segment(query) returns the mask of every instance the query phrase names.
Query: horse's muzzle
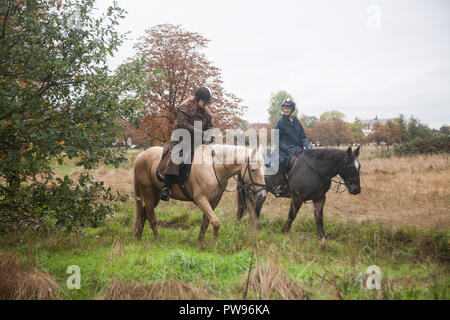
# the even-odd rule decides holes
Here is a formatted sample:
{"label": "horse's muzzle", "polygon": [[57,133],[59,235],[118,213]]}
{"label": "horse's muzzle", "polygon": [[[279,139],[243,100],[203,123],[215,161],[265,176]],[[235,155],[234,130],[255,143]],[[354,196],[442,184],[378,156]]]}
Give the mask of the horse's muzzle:
{"label": "horse's muzzle", "polygon": [[350,194],[355,195],[359,194],[361,192],[361,188],[359,184],[351,184],[349,188],[348,189]]}
{"label": "horse's muzzle", "polygon": [[259,217],[260,215],[261,210],[264,203],[266,199],[266,192],[267,191],[263,190],[259,192],[256,197],[255,210],[256,216]]}

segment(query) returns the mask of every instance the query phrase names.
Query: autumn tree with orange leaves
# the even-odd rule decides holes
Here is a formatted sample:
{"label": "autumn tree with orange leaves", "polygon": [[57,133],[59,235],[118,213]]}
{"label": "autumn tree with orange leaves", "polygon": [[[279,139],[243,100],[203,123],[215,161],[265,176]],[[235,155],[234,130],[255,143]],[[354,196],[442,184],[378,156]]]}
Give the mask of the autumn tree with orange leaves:
{"label": "autumn tree with orange leaves", "polygon": [[372,131],[365,139],[369,142],[375,142],[378,146],[380,143],[384,143],[389,146],[395,143],[401,142],[401,130],[400,126],[396,120],[390,120],[384,125],[379,122],[374,123]]}
{"label": "autumn tree with orange leaves", "polygon": [[375,142],[379,146],[382,142],[386,143],[388,141],[389,137],[389,132],[386,126],[381,123],[377,121],[373,125],[372,132],[365,139],[369,142]]}
{"label": "autumn tree with orange leaves", "polygon": [[182,101],[194,93],[197,88],[203,85],[207,86],[213,91],[213,102],[210,107],[214,125],[222,130],[227,128],[236,127],[241,120],[245,107],[241,106],[242,100],[233,94],[228,92],[223,88],[220,69],[212,65],[211,63],[201,51],[210,41],[198,33],[186,31],[180,25],[162,24],[148,29],[145,34],[135,46],[138,56],[142,56],[147,60],[146,71],[148,75],[147,79],[148,85],[151,89],[143,98],[148,108],[148,112],[142,120],[139,129],[148,139],[151,144],[161,144],[170,140],[171,131],[176,115],[176,109]]}
{"label": "autumn tree with orange leaves", "polygon": [[309,138],[310,139],[315,142],[319,142],[325,145],[334,145],[339,146],[345,143],[352,143],[354,138],[353,135],[346,122],[341,119],[337,118],[330,118],[330,119],[317,123],[312,129],[308,129],[307,133]]}

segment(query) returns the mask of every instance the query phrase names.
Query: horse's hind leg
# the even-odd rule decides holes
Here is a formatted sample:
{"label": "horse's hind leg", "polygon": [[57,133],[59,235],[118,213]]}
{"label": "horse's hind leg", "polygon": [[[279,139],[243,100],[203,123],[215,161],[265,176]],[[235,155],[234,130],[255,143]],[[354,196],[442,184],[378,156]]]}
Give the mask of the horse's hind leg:
{"label": "horse's hind leg", "polygon": [[288,218],[285,225],[282,230],[282,232],[286,233],[289,232],[290,229],[292,224],[296,217],[299,210],[303,203],[303,201],[301,198],[297,197],[293,197],[291,201],[291,204],[289,213]]}
{"label": "horse's hind leg", "polygon": [[313,201],[315,210],[314,209],[314,214],[316,225],[317,230],[319,237],[323,239],[325,238],[325,234],[323,224],[323,212],[324,204],[326,199],[325,195],[320,198],[316,200]]}
{"label": "horse's hind leg", "polygon": [[141,238],[142,232],[145,225],[145,221],[148,220],[149,224],[153,231],[155,238],[159,238],[158,237],[157,223],[154,210],[155,206],[158,204],[159,198],[156,197],[151,188],[144,188],[143,192],[139,192],[141,199],[140,197],[139,202],[136,198],[136,214],[134,224],[134,228],[135,234],[137,238]]}
{"label": "horse's hind leg", "polygon": [[140,239],[141,238],[146,219],[146,216],[143,199],[135,199],[136,209],[135,217],[133,226],[133,230],[135,234],[136,238]]}
{"label": "horse's hind leg", "polygon": [[156,239],[160,236],[159,235],[157,228],[157,222],[155,214],[155,208],[159,202],[159,198],[153,193],[149,197],[145,199],[146,207],[145,205],[147,219],[149,222],[149,224],[153,231],[154,235]]}
{"label": "horse's hind leg", "polygon": [[208,216],[205,214],[203,214],[203,220],[200,228],[200,232],[198,237],[198,241],[200,242],[203,241],[204,237],[208,227],[210,221],[209,220]]}

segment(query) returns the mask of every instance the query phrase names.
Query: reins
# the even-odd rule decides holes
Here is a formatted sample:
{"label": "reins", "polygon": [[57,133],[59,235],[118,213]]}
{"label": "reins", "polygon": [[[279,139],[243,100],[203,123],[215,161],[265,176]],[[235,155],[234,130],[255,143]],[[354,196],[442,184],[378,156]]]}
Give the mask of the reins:
{"label": "reins", "polygon": [[[249,157],[248,160],[246,168],[242,177],[243,178],[244,178],[247,171],[248,170],[249,177],[251,181],[250,188],[254,188],[253,191],[254,195],[255,195],[259,192],[266,189],[266,184],[261,184],[254,181],[252,176],[250,166],[249,168],[250,161]],[[261,188],[257,190],[256,187],[260,187]]]}
{"label": "reins", "polygon": [[[242,176],[243,180],[248,170],[249,177],[251,182],[250,187],[251,188],[254,195],[255,197],[258,192],[259,192],[265,189],[266,189],[266,185],[255,182],[251,173],[250,164],[250,159],[249,155],[247,158],[247,162],[246,167]],[[217,175],[214,159],[216,153],[212,153],[212,164],[215,177],[222,192],[235,192],[237,191],[239,187],[239,183],[237,179],[233,176],[236,182],[236,189],[234,190],[228,190],[223,188]],[[222,166],[229,172],[231,170],[221,161]],[[256,187],[260,187],[260,189],[256,190]]]}

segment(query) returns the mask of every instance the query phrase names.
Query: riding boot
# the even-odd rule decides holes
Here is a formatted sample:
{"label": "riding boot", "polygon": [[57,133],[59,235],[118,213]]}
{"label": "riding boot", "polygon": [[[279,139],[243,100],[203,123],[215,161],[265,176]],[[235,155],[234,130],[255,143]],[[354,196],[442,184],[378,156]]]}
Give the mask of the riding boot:
{"label": "riding boot", "polygon": [[166,174],[164,176],[164,185],[161,191],[160,192],[160,199],[164,201],[169,201],[171,194],[171,185],[176,182],[176,180],[177,176],[174,176]]}
{"label": "riding boot", "polygon": [[163,188],[162,189],[160,193],[160,199],[164,201],[169,201],[171,194],[171,184],[169,183],[165,183]]}
{"label": "riding boot", "polygon": [[276,191],[275,194],[276,197],[284,197],[289,196],[288,182],[287,177],[285,173],[280,173],[280,179],[281,177],[279,184],[276,186],[275,191]]}

